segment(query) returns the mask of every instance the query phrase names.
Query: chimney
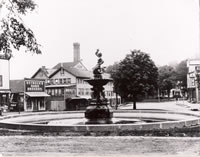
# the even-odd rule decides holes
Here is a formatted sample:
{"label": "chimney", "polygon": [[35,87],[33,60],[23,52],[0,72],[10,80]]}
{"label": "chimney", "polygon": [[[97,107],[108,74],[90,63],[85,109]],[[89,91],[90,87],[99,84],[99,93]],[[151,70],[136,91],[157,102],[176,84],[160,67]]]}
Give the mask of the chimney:
{"label": "chimney", "polygon": [[73,43],[74,51],[74,62],[76,62],[80,61],[80,44],[76,42],[77,43]]}

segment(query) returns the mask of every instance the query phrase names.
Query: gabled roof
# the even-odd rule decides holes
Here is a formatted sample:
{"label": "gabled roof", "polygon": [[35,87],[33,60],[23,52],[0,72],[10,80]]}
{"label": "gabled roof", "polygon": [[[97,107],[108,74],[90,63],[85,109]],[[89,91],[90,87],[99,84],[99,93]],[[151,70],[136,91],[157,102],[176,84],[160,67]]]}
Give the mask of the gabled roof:
{"label": "gabled roof", "polygon": [[17,93],[24,92],[24,80],[10,80],[10,88],[12,93]]}
{"label": "gabled roof", "polygon": [[86,70],[88,69],[83,65],[84,64],[80,61],[76,62],[65,62],[59,63],[52,68],[55,69],[60,69],[58,68],[62,67],[66,69],[71,68],[75,68],[76,65],[81,64],[82,67]]}
{"label": "gabled roof", "polygon": [[55,71],[49,76],[50,78],[60,71],[62,68],[66,71],[73,75],[73,76],[83,78],[91,78],[93,74],[91,74],[93,73],[87,70],[84,70],[71,67],[70,69],[69,67],[67,68],[61,67]]}
{"label": "gabled roof", "polygon": [[52,68],[55,69],[60,69],[58,68],[62,67],[66,68],[73,67],[79,62],[62,62],[64,63],[59,63]]}
{"label": "gabled roof", "polygon": [[36,73],[30,78],[35,78],[35,77],[39,72],[43,72],[44,74],[44,76],[45,74],[47,78],[50,78],[48,77],[58,69],[51,69],[42,67],[40,68],[36,71]]}

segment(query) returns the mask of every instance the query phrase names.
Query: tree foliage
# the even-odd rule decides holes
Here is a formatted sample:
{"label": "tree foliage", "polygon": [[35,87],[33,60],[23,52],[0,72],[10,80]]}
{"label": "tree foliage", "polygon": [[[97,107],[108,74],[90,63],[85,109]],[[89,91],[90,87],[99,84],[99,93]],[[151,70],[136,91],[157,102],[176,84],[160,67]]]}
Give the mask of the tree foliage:
{"label": "tree foliage", "polygon": [[170,90],[175,87],[176,83],[176,73],[174,68],[170,66],[166,65],[159,67],[158,70],[159,75],[158,80],[159,88],[161,92],[162,95],[166,94],[163,92],[167,91],[168,98],[170,94]]}
{"label": "tree foliage", "polygon": [[165,65],[158,68],[159,77],[158,81],[159,79],[158,83],[161,94],[164,95],[165,91],[167,91],[168,98],[170,95],[170,90],[174,88],[182,88],[184,93],[185,91],[186,93],[187,85],[187,64],[185,59],[178,64],[173,67],[174,66],[171,66]]}
{"label": "tree foliage", "polygon": [[26,53],[27,51],[39,54],[40,52],[41,54],[40,46],[37,41],[34,35],[34,34],[30,28],[26,27],[21,17],[27,14],[27,12],[32,11],[35,9],[36,5],[33,0],[4,0],[0,6],[0,9],[6,9],[6,13],[4,17],[0,17],[1,18],[1,22],[0,43],[0,51],[6,54],[12,55],[12,49],[14,48],[18,50],[22,47],[26,47]]}
{"label": "tree foliage", "polygon": [[187,89],[187,75],[188,71],[187,64],[187,60],[185,60],[181,61],[175,68],[176,76],[177,83],[179,80],[180,84],[180,85],[184,91],[185,93]]}
{"label": "tree foliage", "polygon": [[[127,98],[131,98],[135,104],[136,101],[139,96],[141,96],[145,95],[145,93],[151,94],[153,92],[157,85],[157,79],[158,75],[157,68],[154,63],[150,58],[150,56],[146,53],[142,52],[139,50],[134,50],[130,52],[132,53],[126,55],[125,59],[122,60],[118,65],[117,67],[115,64],[116,70],[112,71],[111,75],[114,81],[114,85],[115,85],[118,92],[122,97]],[[136,108],[136,107],[137,106],[133,107]]]}

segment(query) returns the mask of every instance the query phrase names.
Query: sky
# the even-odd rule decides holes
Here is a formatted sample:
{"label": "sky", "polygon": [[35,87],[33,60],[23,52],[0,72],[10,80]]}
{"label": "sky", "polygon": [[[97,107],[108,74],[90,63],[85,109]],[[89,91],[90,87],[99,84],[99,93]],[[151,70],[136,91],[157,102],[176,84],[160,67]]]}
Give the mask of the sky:
{"label": "sky", "polygon": [[198,0],[58,0],[54,1],[44,0],[35,0],[38,6],[36,10],[23,18],[26,25],[32,29],[38,41],[41,45],[42,54],[38,55],[30,53],[25,53],[23,49],[18,52],[13,53],[14,57],[10,61],[10,71],[11,79],[22,79],[25,77],[30,78],[41,66],[45,66],[50,69],[59,62],[69,62],[73,61],[73,42],[80,42],[80,53],[83,64],[90,70],[94,67],[97,61],[95,54],[96,49],[100,49],[103,55],[104,66],[110,65],[125,58],[126,54],[135,49],[148,53],[156,65],[160,66],[175,62],[179,62],[185,59],[192,58],[199,56],[199,9]]}

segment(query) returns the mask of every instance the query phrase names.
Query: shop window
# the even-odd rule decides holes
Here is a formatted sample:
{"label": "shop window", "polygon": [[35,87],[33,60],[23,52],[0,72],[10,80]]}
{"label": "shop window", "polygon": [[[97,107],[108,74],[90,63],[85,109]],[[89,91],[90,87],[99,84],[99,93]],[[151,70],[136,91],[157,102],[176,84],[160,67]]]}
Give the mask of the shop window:
{"label": "shop window", "polygon": [[27,110],[31,110],[32,108],[32,106],[31,101],[27,101]]}
{"label": "shop window", "polygon": [[4,86],[3,85],[3,77],[4,76],[0,75],[0,87]]}
{"label": "shop window", "polygon": [[40,101],[40,109],[45,109],[44,101]]}

